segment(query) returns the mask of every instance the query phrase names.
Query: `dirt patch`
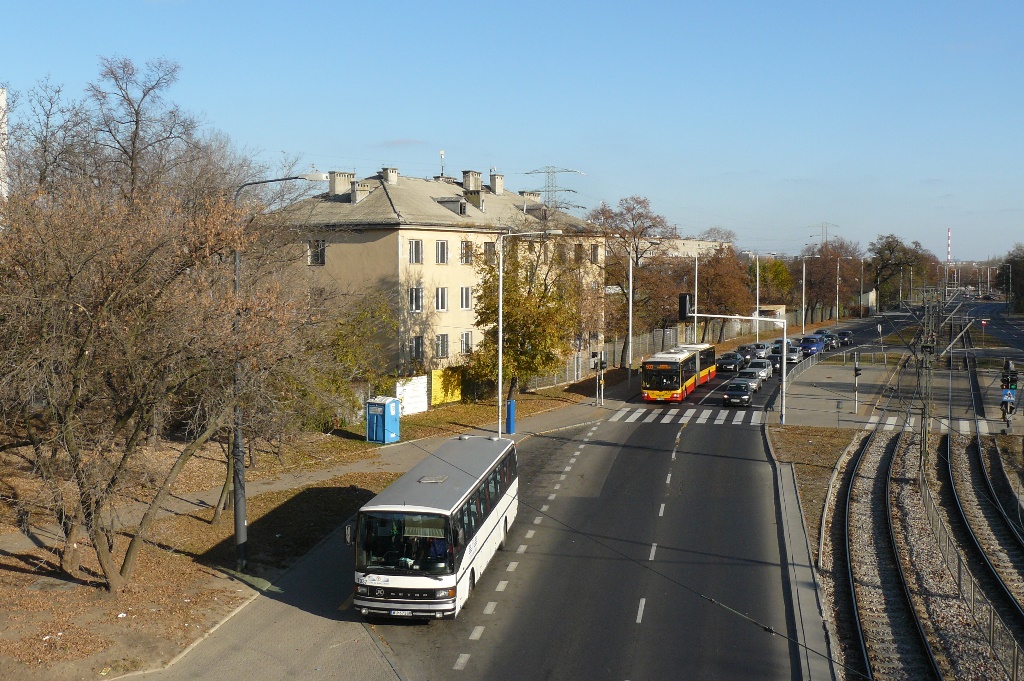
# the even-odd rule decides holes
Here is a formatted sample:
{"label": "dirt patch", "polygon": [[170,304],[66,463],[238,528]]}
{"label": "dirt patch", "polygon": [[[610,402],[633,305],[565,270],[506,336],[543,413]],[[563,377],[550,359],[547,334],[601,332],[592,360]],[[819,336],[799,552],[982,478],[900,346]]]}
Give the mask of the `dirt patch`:
{"label": "dirt patch", "polygon": [[859,439],[861,432],[845,429],[799,426],[775,426],[768,426],[767,431],[777,460],[790,463],[794,466],[802,510],[814,561],[817,561],[818,539],[827,491],[834,467],[839,458],[855,438]]}

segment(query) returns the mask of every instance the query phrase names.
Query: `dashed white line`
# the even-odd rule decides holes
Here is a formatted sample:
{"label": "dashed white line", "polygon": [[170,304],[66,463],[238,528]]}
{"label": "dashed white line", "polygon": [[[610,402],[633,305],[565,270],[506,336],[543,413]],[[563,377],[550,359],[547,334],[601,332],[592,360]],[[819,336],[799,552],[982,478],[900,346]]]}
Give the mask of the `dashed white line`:
{"label": "dashed white line", "polygon": [[549,506],[547,505],[542,505],[541,510],[542,513],[546,513],[549,509]]}
{"label": "dashed white line", "polygon": [[514,572],[518,566],[518,562],[513,561],[509,563],[506,569],[507,572]]}
{"label": "dashed white line", "polygon": [[517,549],[516,554],[521,554],[525,553],[527,549],[527,545],[523,544],[525,545],[520,545]]}
{"label": "dashed white line", "polygon": [[485,627],[483,626],[475,626],[472,631],[469,637],[469,640],[480,640],[483,634]]}
{"label": "dashed white line", "polygon": [[550,494],[548,497],[548,501],[553,500],[555,499],[557,495],[555,494]]}
{"label": "dashed white line", "polygon": [[665,504],[663,503],[662,503],[659,510],[659,517],[663,517],[665,508]]}
{"label": "dashed white line", "polygon": [[670,472],[667,476],[666,480],[666,484],[670,484],[672,474]]}
{"label": "dashed white line", "polygon": [[542,520],[542,516],[538,516],[533,520],[534,524],[541,524]]}
{"label": "dashed white line", "polygon": [[554,486],[554,489],[558,490],[562,486],[558,483],[557,482]]}
{"label": "dashed white line", "polygon": [[469,660],[470,656],[469,654],[460,654],[454,666],[453,665],[453,670],[464,670]]}
{"label": "dashed white line", "polygon": [[495,592],[504,592],[508,584],[508,580],[502,580],[496,585]]}
{"label": "dashed white line", "polygon": [[570,464],[575,464],[577,460],[575,457],[571,457],[573,458],[570,458]]}
{"label": "dashed white line", "polygon": [[532,539],[535,534],[535,530],[528,530],[526,533],[526,538],[528,539]]}
{"label": "dashed white line", "polygon": [[568,472],[572,470],[572,467],[570,466],[566,466],[564,469],[565,472]]}
{"label": "dashed white line", "polygon": [[638,612],[636,619],[636,623],[639,624],[641,623],[645,606],[645,598],[641,598],[639,604]]}
{"label": "dashed white line", "polygon": [[559,476],[559,480],[562,481],[563,481],[566,479],[566,475],[562,474]]}
{"label": "dashed white line", "polygon": [[484,609],[483,614],[489,615],[494,613],[498,602],[488,602]]}
{"label": "dashed white line", "polygon": [[656,553],[657,547],[657,543],[652,543],[652,544],[648,561],[653,561]]}

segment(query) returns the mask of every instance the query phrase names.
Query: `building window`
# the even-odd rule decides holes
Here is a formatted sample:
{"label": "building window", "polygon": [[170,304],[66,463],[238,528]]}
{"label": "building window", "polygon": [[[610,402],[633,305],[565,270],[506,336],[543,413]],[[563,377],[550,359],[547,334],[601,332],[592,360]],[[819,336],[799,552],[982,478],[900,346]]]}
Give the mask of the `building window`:
{"label": "building window", "polygon": [[495,242],[485,242],[484,249],[485,263],[489,265],[495,264],[496,260],[495,255],[496,251]]}
{"label": "building window", "polygon": [[421,264],[423,261],[423,245],[422,240],[409,240],[409,262],[412,264]]}
{"label": "building window", "polygon": [[468,310],[472,309],[472,287],[460,287],[460,309],[464,310]]}
{"label": "building window", "polygon": [[473,244],[469,241],[462,241],[460,249],[460,264],[472,264],[473,260]]}
{"label": "building window", "polygon": [[312,266],[321,266],[325,265],[326,257],[326,244],[325,240],[309,240],[307,246],[308,264]]}
{"label": "building window", "polygon": [[415,361],[423,361],[423,336],[415,336],[411,338],[409,345],[409,352],[410,360]]}
{"label": "building window", "polygon": [[438,240],[436,243],[435,252],[437,264],[448,264],[448,242],[443,240]]}
{"label": "building window", "polygon": [[409,301],[410,311],[415,312],[420,312],[423,308],[423,287],[414,287],[409,289]]}
{"label": "building window", "polygon": [[576,265],[581,264],[584,260],[585,248],[584,244],[579,243],[574,245],[574,261]]}
{"label": "building window", "polygon": [[448,334],[439,334],[436,336],[435,351],[435,358],[442,359],[447,358],[449,354]]}
{"label": "building window", "polygon": [[461,333],[460,340],[460,350],[462,355],[470,354],[472,350],[472,331],[466,331]]}
{"label": "building window", "polygon": [[447,287],[439,287],[436,289],[435,300],[435,307],[436,311],[447,311]]}
{"label": "building window", "polygon": [[599,262],[600,250],[599,244],[592,244],[590,248],[590,259],[591,263],[596,264]]}

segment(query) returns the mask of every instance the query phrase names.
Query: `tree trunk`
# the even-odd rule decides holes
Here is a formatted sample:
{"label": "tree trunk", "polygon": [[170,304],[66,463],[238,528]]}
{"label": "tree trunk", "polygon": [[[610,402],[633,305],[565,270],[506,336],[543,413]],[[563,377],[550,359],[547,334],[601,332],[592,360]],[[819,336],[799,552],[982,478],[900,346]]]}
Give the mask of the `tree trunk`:
{"label": "tree trunk", "polygon": [[128,580],[118,570],[112,554],[107,534],[94,519],[90,537],[102,572],[107,582],[107,588],[112,593],[121,593]]}
{"label": "tree trunk", "polygon": [[[202,433],[182,451],[168,472],[162,484],[145,512],[137,530],[132,538],[117,577],[122,581],[121,588],[123,588],[123,583],[130,579],[139,553],[149,530],[161,506],[168,495],[182,468],[198,449],[204,445],[225,422],[233,412],[234,404],[230,403],[217,418],[209,423],[206,430]],[[108,586],[114,591],[113,584],[108,579]]]}
{"label": "tree trunk", "polygon": [[228,448],[226,454],[226,477],[223,485],[211,520],[211,524],[216,524],[222,515],[222,511],[227,509],[233,497],[229,493],[232,486],[234,464],[234,460],[231,455],[233,439],[233,431],[228,442]]}
{"label": "tree trunk", "polygon": [[619,368],[626,368],[627,364],[628,352],[630,343],[630,339],[628,337],[624,340],[620,355]]}
{"label": "tree trunk", "polygon": [[66,533],[64,547],[61,553],[61,570],[71,577],[77,578],[81,566],[82,544],[86,538],[86,534],[82,525],[79,519],[75,519]]}
{"label": "tree trunk", "polygon": [[514,400],[518,391],[519,383],[517,375],[510,378],[509,387],[506,400],[508,401]]}

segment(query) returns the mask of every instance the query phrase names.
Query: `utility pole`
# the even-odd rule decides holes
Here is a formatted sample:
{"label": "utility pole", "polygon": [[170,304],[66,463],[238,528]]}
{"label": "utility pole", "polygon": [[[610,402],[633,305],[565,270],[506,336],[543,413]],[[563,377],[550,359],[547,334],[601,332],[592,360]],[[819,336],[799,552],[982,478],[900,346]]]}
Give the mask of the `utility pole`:
{"label": "utility pole", "polygon": [[546,166],[540,169],[529,171],[523,174],[545,174],[545,184],[542,195],[544,204],[550,208],[557,211],[562,211],[569,208],[582,208],[584,207],[568,203],[560,200],[558,194],[564,192],[570,192],[575,193],[575,190],[563,188],[557,186],[557,175],[560,173],[573,173],[586,176],[586,173],[578,170]]}

